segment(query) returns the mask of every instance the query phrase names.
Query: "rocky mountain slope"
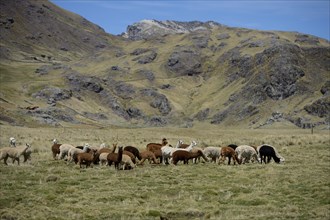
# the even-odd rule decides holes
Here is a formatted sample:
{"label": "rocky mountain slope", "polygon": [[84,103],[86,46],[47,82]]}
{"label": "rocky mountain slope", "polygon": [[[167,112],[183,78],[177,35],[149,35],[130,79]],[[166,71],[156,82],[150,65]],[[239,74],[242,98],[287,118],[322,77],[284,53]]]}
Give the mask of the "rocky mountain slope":
{"label": "rocky mountain slope", "polygon": [[1,1],[0,34],[0,123],[27,126],[162,126],[226,126],[258,128],[281,125],[288,126],[309,127],[313,125],[324,127],[329,126],[330,92],[330,59],[329,42],[323,39],[300,33],[272,31],[259,31],[248,29],[228,27],[214,22],[187,22],[144,20],[129,26],[124,36],[114,36],[106,33],[100,28],[77,15],[61,9],[47,1],[15,1]]}

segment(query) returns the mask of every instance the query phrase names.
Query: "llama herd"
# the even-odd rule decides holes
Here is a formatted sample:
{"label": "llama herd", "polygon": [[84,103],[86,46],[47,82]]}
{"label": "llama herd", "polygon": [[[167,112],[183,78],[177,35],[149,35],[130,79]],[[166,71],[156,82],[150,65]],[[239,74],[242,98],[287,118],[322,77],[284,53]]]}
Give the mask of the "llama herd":
{"label": "llama herd", "polygon": [[[213,162],[219,164],[224,164],[227,158],[229,166],[232,160],[234,165],[238,164],[253,163],[269,163],[272,159],[277,163],[284,162],[284,158],[280,156],[275,147],[265,144],[255,147],[256,146],[228,144],[228,146],[220,147],[209,146],[204,148],[198,147],[196,141],[193,141],[189,144],[184,144],[182,140],[179,140],[174,147],[168,143],[167,139],[163,138],[161,143],[151,143],[147,144],[145,149],[139,149],[133,146],[118,146],[114,143],[110,148],[103,143],[99,147],[91,146],[87,143],[82,146],[75,146],[66,143],[60,144],[55,138],[51,147],[52,156],[54,160],[64,160],[67,164],[76,163],[81,169],[84,165],[86,168],[98,164],[101,166],[111,166],[113,163],[116,170],[124,170],[136,168],[138,164],[142,166],[147,159],[149,163],[166,165],[171,164],[177,165],[180,161],[184,164],[188,164],[190,160],[194,163],[203,162]],[[11,157],[13,164],[16,160],[19,166],[21,156],[24,156],[24,162],[31,158],[32,148],[28,143],[24,146],[16,146],[16,139],[12,137],[9,139],[10,147],[5,147],[0,149],[0,160],[4,159],[4,164],[7,165],[7,159]]]}

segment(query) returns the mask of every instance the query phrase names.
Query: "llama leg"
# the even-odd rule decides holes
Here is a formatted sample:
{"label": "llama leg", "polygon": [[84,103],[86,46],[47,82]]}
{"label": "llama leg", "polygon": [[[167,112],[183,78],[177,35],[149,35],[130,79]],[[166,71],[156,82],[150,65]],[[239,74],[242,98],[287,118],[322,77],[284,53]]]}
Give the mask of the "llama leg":
{"label": "llama leg", "polygon": [[164,154],[161,158],[161,160],[164,166],[165,164],[166,166],[165,158]]}
{"label": "llama leg", "polygon": [[4,158],[4,164],[7,165],[8,165],[7,162],[8,156],[7,154]]}
{"label": "llama leg", "polygon": [[24,158],[24,162],[23,160],[24,164],[28,159],[28,156],[24,155],[23,154]]}
{"label": "llama leg", "polygon": [[[144,165],[143,164],[146,159],[147,158],[143,158],[139,163],[140,165]],[[150,164],[150,159],[149,162]]]}
{"label": "llama leg", "polygon": [[229,155],[228,160],[228,165],[230,165],[231,161],[231,157]]}
{"label": "llama leg", "polygon": [[218,162],[218,166],[222,161],[222,156],[220,156]]}

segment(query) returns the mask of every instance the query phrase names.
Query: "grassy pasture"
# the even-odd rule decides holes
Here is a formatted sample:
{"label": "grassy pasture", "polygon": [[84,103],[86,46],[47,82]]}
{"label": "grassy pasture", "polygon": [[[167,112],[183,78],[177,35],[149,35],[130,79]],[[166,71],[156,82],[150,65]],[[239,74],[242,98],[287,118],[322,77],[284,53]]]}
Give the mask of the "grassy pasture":
{"label": "grassy pasture", "polygon": [[[286,130],[274,129],[254,130],[190,129],[167,128],[115,129],[69,128],[28,128],[0,126],[0,147],[9,146],[9,137],[13,136],[21,143],[30,142],[33,148],[32,161],[20,166],[0,163],[0,219],[170,219],[330,219],[330,142],[329,131],[315,131],[313,135],[307,130],[296,129]],[[86,142],[96,146],[103,142],[110,144],[116,141],[121,145],[134,145],[143,150],[148,142],[159,142],[165,136],[173,146],[179,138],[187,142],[197,140],[200,146],[222,146],[230,143],[243,144],[259,144],[266,143],[276,146],[279,152],[286,160],[284,164],[247,164],[238,166],[218,165],[209,163],[169,165],[167,166],[146,164],[130,171],[115,171],[113,167],[95,167],[81,170],[77,165],[52,160],[50,149],[51,140],[56,137],[62,143],[70,143],[74,145],[80,145]]]}

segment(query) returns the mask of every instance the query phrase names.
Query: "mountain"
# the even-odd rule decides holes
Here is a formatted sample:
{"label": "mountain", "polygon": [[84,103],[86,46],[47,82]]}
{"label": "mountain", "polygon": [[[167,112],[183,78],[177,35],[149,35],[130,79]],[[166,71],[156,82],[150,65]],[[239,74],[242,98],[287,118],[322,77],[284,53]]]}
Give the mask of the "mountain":
{"label": "mountain", "polygon": [[183,34],[190,33],[202,30],[208,30],[214,27],[221,27],[224,25],[211,21],[206,22],[194,21],[190,22],[168,21],[147,20],[143,20],[135,23],[133,25],[129,25],[126,32],[121,36],[134,40],[149,39],[158,36],[164,36],[170,34]]}
{"label": "mountain", "polygon": [[0,10],[1,14],[0,23],[1,33],[0,31],[1,47],[1,59],[5,58],[10,60],[25,61],[37,60],[46,61],[52,61],[56,60],[67,61],[74,59],[72,57],[78,58],[86,55],[98,49],[106,48],[104,47],[109,44],[109,35],[105,33],[103,29],[81,17],[70,12],[62,10],[50,2],[42,1],[5,0],[0,2]]}
{"label": "mountain", "polygon": [[17,0],[9,1],[0,2],[0,123],[23,126],[126,126],[130,127],[153,126],[177,126],[181,127],[200,126],[259,128],[282,126],[286,127],[294,126],[308,128],[314,125],[322,128],[329,125],[330,94],[330,60],[329,41],[313,36],[296,32],[266,31],[230,27],[214,22],[188,22],[145,20],[128,26],[126,33],[121,36],[115,36],[105,33],[103,29],[76,14],[66,11],[47,1]]}

